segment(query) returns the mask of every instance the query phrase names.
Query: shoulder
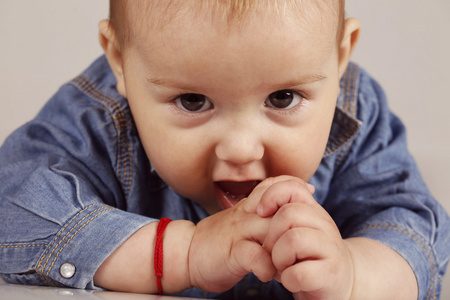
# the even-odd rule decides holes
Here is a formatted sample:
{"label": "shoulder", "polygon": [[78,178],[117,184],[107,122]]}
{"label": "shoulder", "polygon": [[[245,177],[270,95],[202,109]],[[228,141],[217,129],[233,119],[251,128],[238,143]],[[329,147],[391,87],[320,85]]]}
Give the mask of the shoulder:
{"label": "shoulder", "polygon": [[129,111],[127,100],[119,94],[116,88],[116,80],[112,71],[107,61],[105,56],[101,56],[96,60],[83,72],[72,80],[66,85],[74,87],[91,101],[104,105],[111,113],[116,115],[115,118],[126,114],[127,117],[131,115]]}
{"label": "shoulder", "polygon": [[[138,172],[147,172],[147,161],[126,99],[119,94],[116,89],[116,81],[105,57],[103,56],[92,63],[86,70],[64,85],[50,99],[35,118],[14,132],[5,142],[1,149],[2,154],[0,158],[8,163],[12,161],[53,155],[67,160],[71,163],[87,167],[98,166],[91,171],[98,174],[109,174],[116,177],[126,199],[130,197],[131,187],[135,183]],[[17,150],[19,144],[21,149]]]}

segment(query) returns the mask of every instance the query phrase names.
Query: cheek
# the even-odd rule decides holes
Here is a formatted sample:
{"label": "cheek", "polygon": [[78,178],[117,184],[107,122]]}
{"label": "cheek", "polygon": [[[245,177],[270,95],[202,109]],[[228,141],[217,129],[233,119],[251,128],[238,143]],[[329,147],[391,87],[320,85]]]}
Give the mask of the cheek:
{"label": "cheek", "polygon": [[204,152],[196,141],[195,137],[191,135],[187,136],[166,128],[161,130],[157,129],[151,131],[151,134],[146,137],[142,137],[145,150],[150,160],[159,173],[179,173],[183,174],[194,170],[196,165],[202,160],[206,154]]}
{"label": "cheek", "polygon": [[274,166],[275,175],[289,175],[301,178],[307,182],[312,177],[321,161],[326,144],[321,141],[316,141],[308,139],[298,139],[298,143],[290,143],[290,147],[284,147],[284,151],[278,155],[276,159],[272,159],[275,161]]}
{"label": "cheek", "polygon": [[200,191],[210,190],[209,185],[211,153],[208,146],[203,141],[204,139],[195,134],[184,134],[178,130],[165,128],[153,130],[152,134],[147,137],[142,137],[145,150],[156,171],[163,180],[177,192],[189,198],[193,199],[204,198]]}
{"label": "cheek", "polygon": [[316,107],[315,113],[311,114],[308,119],[300,126],[295,129],[291,130],[274,144],[272,154],[269,159],[273,162],[274,175],[280,175],[284,174],[299,177],[307,181],[313,176],[322,159],[328,140],[332,121],[334,114],[334,106],[327,105],[320,107]]}

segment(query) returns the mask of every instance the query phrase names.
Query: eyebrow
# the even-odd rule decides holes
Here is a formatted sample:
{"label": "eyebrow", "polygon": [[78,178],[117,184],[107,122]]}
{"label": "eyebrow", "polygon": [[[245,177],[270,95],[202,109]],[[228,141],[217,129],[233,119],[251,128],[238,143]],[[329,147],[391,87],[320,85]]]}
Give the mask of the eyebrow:
{"label": "eyebrow", "polygon": [[[275,89],[287,89],[287,88],[301,85],[310,84],[318,82],[327,80],[329,78],[323,74],[308,74],[310,75],[303,76],[297,80],[293,80],[280,84],[274,85]],[[150,77],[152,78],[147,78],[147,82],[153,85],[161,86],[189,91],[195,91],[196,89],[195,87],[187,86],[189,85],[179,84],[168,79],[155,77]]]}
{"label": "eyebrow", "polygon": [[318,82],[327,80],[328,78],[326,75],[322,74],[309,74],[305,76],[302,76],[298,79],[289,81],[281,84],[275,85],[276,89],[285,89],[291,87],[302,85],[310,84]]}
{"label": "eyebrow", "polygon": [[166,87],[179,89],[189,91],[194,91],[195,89],[194,87],[186,86],[188,85],[179,84],[168,79],[163,78],[159,78],[155,77],[156,78],[147,78],[147,82],[152,85],[162,86]]}

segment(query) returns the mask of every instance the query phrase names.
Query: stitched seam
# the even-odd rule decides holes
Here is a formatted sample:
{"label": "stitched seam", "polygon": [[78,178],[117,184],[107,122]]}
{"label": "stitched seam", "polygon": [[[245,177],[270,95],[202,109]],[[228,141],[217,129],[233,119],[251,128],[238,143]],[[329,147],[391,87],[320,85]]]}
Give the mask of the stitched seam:
{"label": "stitched seam", "polygon": [[88,78],[82,75],[81,75],[71,81],[76,85],[82,90],[93,96],[94,96],[95,99],[107,104],[112,107],[112,112],[116,114],[123,119],[124,115],[119,105],[115,99],[99,91],[95,87],[89,80]]}
{"label": "stitched seam", "polygon": [[[356,90],[358,75],[359,74],[358,69],[355,65],[351,64],[349,69],[347,78],[345,86],[345,90],[343,104],[343,110],[349,113],[354,118],[356,114]],[[338,140],[341,141],[340,145],[344,145],[350,140],[352,139],[358,128],[357,126],[352,126],[343,124],[341,120],[338,119],[337,122],[341,125],[345,126],[345,130],[339,138]],[[339,169],[343,163],[349,152],[351,148],[350,146],[346,146],[341,148],[337,156],[336,161],[336,168]],[[335,150],[339,145],[334,145]],[[353,119],[351,124],[355,125]],[[341,139],[345,139],[342,142]]]}
{"label": "stitched seam", "polygon": [[72,83],[82,90],[84,92],[90,95],[94,99],[102,103],[106,106],[110,107],[109,113],[116,123],[118,129],[119,128],[127,127],[130,125],[126,124],[132,119],[126,117],[117,100],[102,92],[97,89],[87,78],[83,76],[79,76],[79,77],[72,80]]}
{"label": "stitched seam", "polygon": [[[75,78],[72,82],[77,86],[84,92],[88,94],[93,98],[98,101],[102,103],[106,106],[112,108],[111,110],[107,109],[114,122],[115,127],[118,134],[117,157],[116,156],[119,171],[121,167],[121,158],[120,160],[121,152],[121,132],[120,127],[123,117],[123,113],[118,107],[114,100],[110,99],[109,97],[102,94],[97,91],[85,76],[80,75],[79,77]],[[120,181],[120,174],[118,170],[117,175]]]}
{"label": "stitched seam", "polygon": [[353,135],[356,131],[357,126],[351,126],[351,124],[346,123],[339,119],[334,120],[345,129],[343,131],[336,139],[338,141],[335,143],[334,144],[335,147],[338,147],[343,144],[350,140]]}
{"label": "stitched seam", "polygon": [[6,246],[6,245],[4,246],[0,245],[0,248],[21,248],[38,247],[45,247],[48,245],[44,244],[37,244],[33,245],[32,244],[28,245],[12,245]]}
{"label": "stitched seam", "polygon": [[108,209],[101,211],[94,216],[90,219],[73,234],[67,241],[64,245],[57,253],[46,275],[48,276],[54,265],[54,264],[59,256],[60,254],[73,238],[88,224],[93,220],[97,218],[100,215],[108,211],[116,209],[112,207],[108,208]]}
{"label": "stitched seam", "polygon": [[359,74],[359,69],[354,65],[352,65],[355,73],[353,79],[353,87],[351,96],[353,101],[350,101],[350,107],[349,111],[352,117],[356,117],[356,107],[357,103],[356,99],[357,89],[357,81]]}
{"label": "stitched seam", "polygon": [[[46,279],[43,274],[47,265],[47,264],[54,252],[59,246],[74,229],[84,220],[92,214],[99,210],[109,206],[105,205],[101,207],[92,212],[87,215],[70,229],[65,235],[59,242],[59,243],[54,246],[53,249],[47,258],[44,265],[42,267],[42,271],[37,270],[38,273],[47,284],[51,286],[53,285],[55,286],[57,285],[51,278],[47,278],[54,283],[50,284]],[[93,206],[98,204],[99,203],[91,205],[82,211],[79,212],[67,225],[69,225],[80,213]],[[39,264],[43,261],[44,257],[43,256]],[[62,232],[59,232],[61,233],[57,235],[60,236]],[[47,255],[48,251],[47,250],[45,255]],[[54,241],[58,240],[57,239],[56,237]],[[65,228],[68,226],[65,226],[64,230]]]}
{"label": "stitched seam", "polygon": [[78,212],[62,229],[48,246],[47,249],[38,264],[36,268],[36,272],[40,275],[44,282],[45,282],[50,286],[52,285],[44,278],[43,273],[45,269],[45,266],[42,267],[42,272],[39,271],[39,267],[41,267],[42,262],[47,254],[48,254],[50,248],[53,247],[54,243],[58,240],[59,237],[65,230],[81,213],[90,208],[96,205],[101,204],[99,203],[95,203],[91,205],[90,205],[84,209]]}
{"label": "stitched seam", "polygon": [[355,65],[351,64],[350,66],[348,80],[346,87],[344,105],[343,107],[345,111],[349,112],[351,116],[355,117],[355,101],[353,101],[356,90],[356,85],[357,73],[358,69]]}
{"label": "stitched seam", "polygon": [[350,151],[351,147],[350,145],[346,145],[347,142],[353,138],[357,130],[357,126],[356,126],[352,128],[349,126],[345,129],[347,130],[351,130],[350,132],[343,143],[344,146],[340,149],[339,153],[336,160],[336,168],[339,169],[342,165],[343,164],[345,159],[348,155]]}
{"label": "stitched seam", "polygon": [[53,246],[53,249],[51,253],[49,255],[43,267],[43,269],[44,271],[47,265],[47,264],[54,252],[59,246],[67,237],[71,232],[75,229],[87,218],[98,211],[104,209],[109,206],[107,206],[105,205],[91,212],[87,215],[85,216],[67,232],[65,236],[63,237],[62,238],[54,248]]}
{"label": "stitched seam", "polygon": [[72,222],[82,213],[86,210],[96,205],[98,205],[101,203],[97,203],[90,205],[84,209],[78,212],[62,229],[56,236],[53,240],[49,245],[46,251],[41,259],[38,264],[37,269],[40,267],[43,260],[48,253],[49,249],[52,247],[56,240],[58,240],[59,237]]}
{"label": "stitched seam", "polygon": [[[359,72],[359,68],[355,64],[350,64],[349,69],[345,72],[343,82],[341,89],[342,91],[342,95],[341,100],[338,101],[336,109],[348,113],[353,117],[356,115],[356,99],[354,96],[356,93],[357,81]],[[344,127],[340,134],[332,140],[327,145],[327,150],[324,155],[329,155],[334,152],[338,148],[348,142],[354,135],[358,128],[357,124],[351,119],[352,124],[346,124],[342,122],[339,118],[334,118],[333,122],[335,122],[340,125]],[[341,165],[340,160],[343,160],[348,153],[349,148],[344,153],[337,155],[337,165]]]}
{"label": "stitched seam", "polygon": [[[129,128],[129,119],[126,119],[124,114],[116,100],[101,92],[84,76],[78,76],[80,77],[73,80],[81,89],[92,96],[95,99],[105,104],[109,104],[112,108],[112,112],[116,113],[120,118],[112,114],[111,115],[115,122],[115,127],[119,134],[118,143],[118,153],[117,157],[118,171],[117,175],[123,186],[125,198],[128,199],[132,178],[132,169],[130,143],[124,131],[119,129]],[[124,164],[124,169],[122,172],[122,164]],[[79,85],[77,81],[81,81]],[[128,167],[130,171],[128,174]]]}
{"label": "stitched seam", "polygon": [[130,144],[126,136],[125,132],[122,132],[121,136],[124,137],[119,139],[120,143],[121,150],[120,159],[121,163],[119,164],[122,166],[119,170],[121,171],[121,182],[123,183],[125,198],[128,199],[129,193],[131,188],[132,174],[132,166],[131,157],[130,152],[131,154],[131,149]]}
{"label": "stitched seam", "polygon": [[357,76],[357,69],[355,65],[351,64],[349,69],[348,72],[347,82],[345,86],[345,92],[343,110],[353,116],[352,109],[354,100],[354,93],[356,85]]}
{"label": "stitched seam", "polygon": [[343,97],[342,106],[343,110],[348,111],[347,106],[348,106],[347,104],[349,96],[349,88],[351,80],[352,74],[352,65],[349,65],[349,68],[346,73],[346,79],[343,88],[345,88],[345,90],[343,92]]}
{"label": "stitched seam", "polygon": [[427,258],[430,267],[431,275],[431,282],[427,295],[426,299],[436,299],[436,288],[438,281],[437,275],[438,273],[436,261],[431,249],[424,238],[418,235],[411,232],[406,228],[396,224],[391,224],[388,223],[384,224],[379,224],[369,225],[362,228],[355,233],[355,235],[363,231],[371,230],[376,229],[381,229],[392,230],[398,232],[411,238],[421,247],[425,254]]}
{"label": "stitched seam", "polygon": [[[117,101],[113,98],[97,89],[85,76],[82,75],[71,81],[82,90],[91,96],[91,97],[112,108],[109,112],[114,121],[115,127],[118,134],[117,173],[119,180],[122,184],[126,201],[128,200],[133,174],[131,158],[131,149],[129,141],[126,134],[126,130],[129,126],[130,119],[125,118],[125,115]],[[123,163],[123,169],[121,168]]]}
{"label": "stitched seam", "polygon": [[344,127],[342,131],[339,136],[336,137],[333,142],[328,145],[328,150],[325,154],[329,154],[333,152],[338,148],[348,142],[353,137],[357,130],[357,125],[353,126],[352,126],[341,121],[340,119],[336,118],[334,121],[338,124]]}

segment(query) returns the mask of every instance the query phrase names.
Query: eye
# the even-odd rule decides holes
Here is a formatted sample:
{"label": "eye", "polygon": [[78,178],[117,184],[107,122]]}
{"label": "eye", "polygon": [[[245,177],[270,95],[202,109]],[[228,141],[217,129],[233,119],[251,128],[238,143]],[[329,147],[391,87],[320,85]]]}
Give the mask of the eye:
{"label": "eye", "polygon": [[267,106],[277,109],[284,110],[290,109],[302,102],[303,98],[297,93],[291,90],[281,90],[270,94],[266,100],[264,104]]}
{"label": "eye", "polygon": [[206,96],[199,94],[189,93],[191,94],[185,94],[181,95],[177,98],[175,100],[176,105],[183,110],[189,112],[202,112],[209,109],[213,106],[212,103]]}

